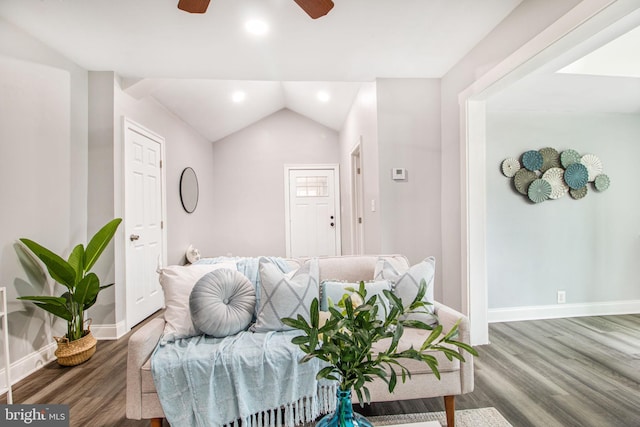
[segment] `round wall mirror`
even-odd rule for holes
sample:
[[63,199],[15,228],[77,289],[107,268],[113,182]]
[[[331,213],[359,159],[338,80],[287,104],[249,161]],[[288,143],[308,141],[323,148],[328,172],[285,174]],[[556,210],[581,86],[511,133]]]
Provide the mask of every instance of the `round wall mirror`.
[[195,172],[191,167],[187,167],[182,172],[180,180],[180,196],[183,207],[186,212],[191,213],[195,211],[198,201],[199,193],[198,180]]

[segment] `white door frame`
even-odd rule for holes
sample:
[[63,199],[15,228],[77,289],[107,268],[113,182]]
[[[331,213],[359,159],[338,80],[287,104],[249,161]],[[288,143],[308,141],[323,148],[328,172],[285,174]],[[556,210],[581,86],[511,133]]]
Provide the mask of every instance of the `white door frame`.
[[362,136],[360,136],[357,143],[351,151],[350,155],[351,197],[351,242],[352,254],[356,255],[360,255],[364,254],[364,224],[363,169]]
[[284,164],[284,182],[285,204],[285,228],[286,250],[286,256],[291,258],[291,234],[290,213],[289,172],[293,170],[333,170],[334,174],[334,204],[336,212],[335,215],[336,245],[336,255],[342,255],[341,234],[341,213],[339,177],[339,164],[310,164],[296,165]]
[[584,0],[541,33],[497,65],[459,95],[460,110],[461,196],[461,239],[462,243],[461,260],[462,305],[470,316],[471,344],[478,345],[489,343],[488,328],[488,288],[486,258],[486,136],[485,127],[486,119],[485,106],[487,98],[533,71],[582,41],[604,29],[619,19],[639,9],[640,5],[637,0]]
[[[160,144],[161,160],[164,164],[165,154],[165,139],[161,136],[132,120],[123,116],[122,124],[122,178],[121,201],[121,208],[122,216],[126,221],[125,200],[127,164],[126,160],[127,146],[130,142],[128,137],[127,130],[130,130],[146,137]],[[161,177],[161,215],[163,223],[161,231],[162,246],[161,255],[161,260],[158,260],[161,265],[167,265],[167,231],[166,220],[167,216],[166,195],[166,169],[163,164],[160,169]],[[125,304],[125,319],[127,331],[135,325],[130,325],[130,307],[128,306],[127,291],[128,287],[126,281],[126,252],[128,246],[126,242],[126,222],[122,226],[123,231],[120,235],[121,242],[116,247],[122,249],[122,254],[116,258],[122,260],[122,267],[119,276],[124,284],[124,298],[120,300]]]

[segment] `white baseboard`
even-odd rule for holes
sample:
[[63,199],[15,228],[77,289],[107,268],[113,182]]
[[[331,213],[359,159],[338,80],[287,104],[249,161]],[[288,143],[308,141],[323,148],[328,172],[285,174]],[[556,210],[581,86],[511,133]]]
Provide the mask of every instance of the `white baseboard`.
[[620,301],[593,303],[561,304],[541,306],[532,306],[491,309],[488,310],[488,322],[492,323],[529,320],[536,320],[571,317],[615,315],[632,314],[640,313],[640,300],[633,300],[629,301]]
[[[19,360],[11,363],[10,374],[11,383],[14,384],[30,375],[55,359],[54,353],[57,347],[57,343],[54,341],[39,350],[25,356]],[[0,389],[6,388],[5,379],[5,373],[3,368],[0,372]]]
[[95,338],[99,340],[115,340],[120,338],[125,335],[128,331],[126,328],[126,321],[121,321],[116,324],[97,324],[91,325],[91,331]]

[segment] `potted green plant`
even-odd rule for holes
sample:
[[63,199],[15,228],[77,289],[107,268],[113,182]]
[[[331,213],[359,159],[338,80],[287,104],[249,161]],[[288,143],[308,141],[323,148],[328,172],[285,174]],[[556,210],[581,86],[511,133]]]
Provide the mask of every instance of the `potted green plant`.
[[[473,355],[478,353],[468,344],[456,340],[458,324],[444,334],[442,325],[431,326],[419,320],[407,320],[407,314],[425,311],[426,304],[422,299],[426,291],[426,283],[422,280],[417,295],[409,306],[404,306],[402,300],[386,289],[383,293],[390,304],[375,304],[379,297],[375,295],[368,299],[365,284],[361,282],[358,289],[349,289],[353,294],[343,296],[337,307],[329,306],[329,313],[320,314],[318,299],[314,299],[311,305],[309,321],[302,317],[281,319],[283,323],[303,332],[291,340],[306,354],[301,360],[301,364],[315,357],[327,363],[317,374],[317,378],[338,381],[336,413],[327,415],[319,421],[318,426],[370,426],[366,418],[352,412],[351,390],[354,390],[360,402],[370,402],[369,391],[365,384],[378,377],[387,383],[389,392],[394,391],[399,375],[403,382],[412,375],[400,359],[414,359],[426,363],[437,378],[440,378],[437,359],[429,352],[442,351],[449,360],[457,359],[464,363],[464,356],[456,349],[461,349]],[[403,350],[397,348],[406,326],[432,331],[419,349],[411,348]],[[373,344],[387,338],[391,339],[387,349],[376,353],[372,349]],[[385,310],[384,316],[377,316],[381,305]]]
[[105,225],[92,237],[86,247],[81,244],[75,246],[67,260],[48,249],[30,239],[23,238],[19,240],[44,263],[51,278],[65,287],[66,291],[60,296],[24,296],[17,299],[31,301],[37,306],[67,321],[67,333],[63,338],[56,338],[58,344],[58,348],[55,353],[61,365],[70,366],[76,365],[89,359],[95,353],[96,339],[91,335],[90,326],[84,330],[85,316],[85,311],[96,303],[98,293],[114,284],[100,286],[100,281],[97,275],[90,271],[113,237],[122,219],[116,218]]

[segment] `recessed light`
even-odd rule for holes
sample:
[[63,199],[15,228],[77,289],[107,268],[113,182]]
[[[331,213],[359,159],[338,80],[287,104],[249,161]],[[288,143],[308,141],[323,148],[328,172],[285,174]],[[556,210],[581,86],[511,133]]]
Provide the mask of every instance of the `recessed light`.
[[243,91],[237,91],[232,94],[232,98],[233,102],[238,103],[239,103],[243,102],[246,98],[246,93]]
[[254,19],[255,20],[250,20],[245,23],[245,30],[251,34],[261,36],[265,35],[269,32],[269,27],[266,22],[262,20]]
[[317,99],[322,102],[328,102],[330,99],[330,95],[328,92],[324,91],[319,91],[317,94]]

